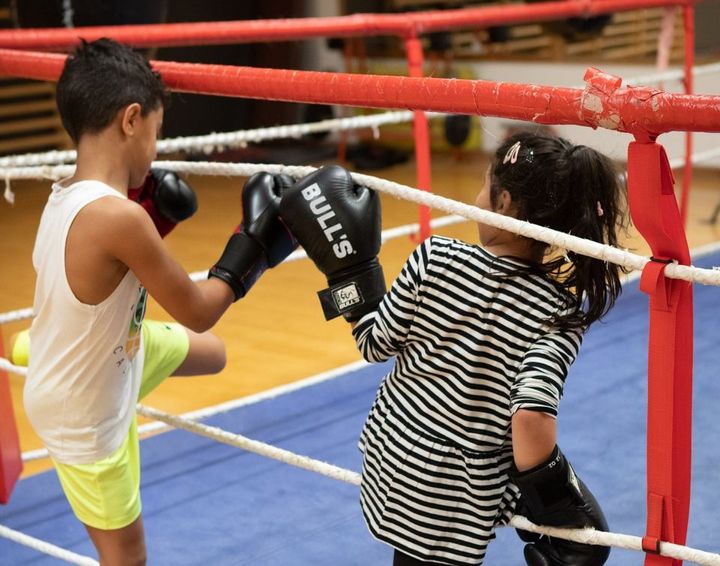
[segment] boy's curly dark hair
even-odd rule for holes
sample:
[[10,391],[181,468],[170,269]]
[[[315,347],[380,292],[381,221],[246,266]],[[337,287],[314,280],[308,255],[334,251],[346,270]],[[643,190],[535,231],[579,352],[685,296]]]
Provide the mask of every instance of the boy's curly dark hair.
[[144,57],[127,46],[106,37],[92,42],[83,41],[75,52],[68,57],[57,85],[56,100],[63,125],[76,145],[83,134],[97,132],[108,126],[121,108],[133,103],[140,103],[143,116],[166,104],[167,92],[160,76]]

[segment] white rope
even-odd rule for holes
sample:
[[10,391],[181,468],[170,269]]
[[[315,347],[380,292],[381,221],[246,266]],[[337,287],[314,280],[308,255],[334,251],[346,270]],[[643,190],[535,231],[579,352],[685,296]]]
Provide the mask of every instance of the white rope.
[[[395,227],[381,232],[381,242],[383,243],[404,236],[418,233],[420,226],[417,222],[407,225]],[[434,229],[468,221],[461,216],[455,215],[449,215],[443,217],[435,218],[430,221],[430,227]],[[307,252],[303,249],[298,249],[291,253],[283,262],[291,262],[307,258]],[[193,281],[199,281],[207,278],[209,269],[199,271],[188,274]]]
[[[396,197],[450,213],[450,217],[458,217],[493,226],[544,242],[556,247],[617,264],[632,270],[640,271],[650,259],[630,252],[574,236],[479,208],[380,178],[354,173],[353,178],[359,183]],[[202,175],[237,176],[246,177],[258,172],[283,173],[299,178],[312,173],[317,168],[306,166],[289,166],[277,164],[256,164],[168,161],[158,161],[153,164],[158,167],[185,173]],[[665,275],[670,278],[709,285],[720,285],[720,271],[670,263],[665,269]],[[60,178],[71,174],[74,166],[61,165],[7,169],[8,174],[19,174],[18,178],[37,178],[38,173],[43,177]],[[0,314],[0,324],[27,319],[33,316],[31,307]],[[720,155],[720,149],[695,154],[699,160]],[[296,250],[285,261],[294,261],[307,257],[304,250]],[[203,279],[207,276],[207,270],[191,273],[190,277],[195,281]],[[398,228],[398,235],[413,233],[409,227]]]
[[[537,526],[524,517],[515,515],[509,522],[512,527],[585,544],[591,544],[644,552],[642,546],[642,537],[597,531],[593,529],[572,529],[542,526]],[[720,566],[720,555],[667,542],[659,542],[660,555],[685,561],[689,561],[706,566]]]
[[[299,138],[305,135],[323,132],[335,132],[366,128],[376,128],[382,125],[413,121],[413,112],[404,110],[350,117],[330,119],[309,123],[286,125],[194,136],[172,138],[158,141],[157,150],[160,155],[180,151],[200,150],[207,155],[219,149],[243,146],[247,144],[276,139],[289,138]],[[68,163],[74,162],[76,158],[76,150],[54,150],[45,152],[23,154],[0,157],[0,167],[19,167]],[[668,71],[637,76],[623,79],[624,84],[629,85],[653,84],[665,81],[681,80],[685,77],[682,69]],[[720,63],[712,63],[693,67],[693,76],[699,76],[720,72]],[[431,118],[442,116],[446,114],[429,112],[425,114]]]
[[[229,445],[337,480],[354,485],[360,486],[361,476],[356,472],[304,456],[218,428],[166,413],[157,409],[137,404],[137,412],[146,417],[161,421],[166,424]],[[515,515],[510,521],[510,526],[554,537],[582,543],[642,551],[642,538],[635,536],[597,531],[593,529],[570,529],[535,525],[524,517]],[[97,564],[90,559],[64,550],[44,542],[0,526],[0,535],[76,564]],[[675,559],[694,562],[704,566],[720,566],[720,555],[662,541],[659,545],[660,555]]]
[[0,357],[0,371],[6,371],[15,374],[23,376],[27,375],[27,367],[18,366],[13,364],[8,360]]
[[[419,223],[411,223],[411,224],[400,226],[386,230],[381,233],[381,240],[383,243],[406,235],[417,233],[419,229]],[[33,317],[33,312],[31,307],[0,314],[0,325],[7,323],[29,319]],[[468,221],[464,218],[456,215],[450,215],[433,219],[430,222],[430,227],[434,229]],[[284,261],[291,262],[307,258],[307,253],[302,249],[298,249],[289,255]],[[193,281],[199,281],[207,278],[208,269],[203,270],[190,273],[189,276]]]
[[[720,147],[714,148],[695,153],[691,155],[691,162],[695,164],[711,160],[720,156]],[[669,161],[669,164],[672,169],[678,169],[684,166],[685,161],[685,157],[678,157]]]
[[[356,472],[345,469],[282,449],[215,427],[187,420],[147,406],[137,405],[138,413],[146,417],[160,420],[172,426],[233,446],[338,480],[357,486],[361,484],[361,476]],[[634,536],[598,531],[592,529],[571,529],[537,526],[524,517],[514,516],[510,522],[510,526],[577,542],[642,551],[642,538]],[[660,554],[672,558],[696,562],[701,565],[720,566],[720,555],[669,543],[660,542]]]
[[[433,208],[477,222],[489,225],[547,243],[552,246],[623,266],[632,270],[642,270],[650,259],[630,252],[509,217],[390,181],[366,175],[354,173],[353,178],[359,183],[387,194]],[[312,167],[279,165],[275,164],[227,164],[204,162],[171,162],[158,162],[156,166],[193,174],[237,176],[249,176],[259,171],[267,171],[271,173],[286,173],[297,178],[303,177],[316,169]],[[670,264],[665,269],[665,275],[670,278],[710,285],[720,285],[720,271],[699,268],[674,264]]]
[[[305,135],[323,132],[335,132],[366,128],[376,128],[383,125],[412,121],[414,112],[404,110],[359,116],[329,119],[316,122],[268,127],[230,132],[223,132],[197,136],[176,137],[158,141],[157,150],[160,155],[180,151],[201,150],[205,155],[224,148],[241,147],[251,143],[284,138],[299,138]],[[19,167],[68,163],[74,162],[76,158],[76,150],[54,150],[45,152],[23,154],[0,157],[0,167]],[[665,81],[681,80],[685,77],[682,68],[668,71],[637,76],[623,79],[625,85],[655,84]],[[712,63],[693,67],[693,76],[699,76],[720,72],[720,63]],[[446,114],[429,112],[425,114],[431,118],[444,116]]]
[[[199,150],[207,155],[222,149],[245,146],[249,143],[258,143],[262,141],[287,138],[298,138],[310,134],[325,132],[336,132],[367,128],[376,128],[383,125],[408,122],[413,120],[414,112],[403,110],[349,117],[330,119],[309,123],[276,126],[253,129],[165,139],[157,141],[157,151],[160,155],[181,151]],[[41,165],[50,165],[75,162],[76,150],[55,150],[46,152],[15,155],[0,157],[0,167],[19,167]],[[431,118],[444,116],[444,113],[425,113]]]
[[[59,165],[55,164],[11,166],[1,165],[4,158],[0,158],[0,173],[5,180],[6,188],[12,180],[42,179],[49,180],[58,180],[72,175],[74,171],[74,165]],[[691,157],[692,162],[696,164],[710,160],[720,155],[720,147],[695,153]],[[176,170],[192,172],[188,169],[180,169],[182,164],[190,164],[194,162],[172,161],[158,161],[152,165]],[[684,157],[671,159],[669,163],[672,169],[680,169],[684,164]],[[229,175],[239,175],[236,173],[229,172],[216,174]],[[242,164],[217,164],[221,165],[244,165]],[[172,164],[180,164],[175,168]],[[25,157],[23,156],[8,156],[12,157]]]
[[[353,178],[359,183],[392,196],[444,211],[452,215],[499,228],[547,243],[552,246],[623,266],[627,269],[641,271],[650,259],[630,252],[516,219],[387,180],[362,174],[352,173]],[[261,171],[273,173],[286,173],[298,179],[315,171],[316,167],[302,166],[289,166],[278,164],[257,164],[167,161],[158,161],[153,164],[158,167],[185,173],[200,175],[239,176],[247,177]],[[720,285],[720,271],[670,263],[665,269],[665,275],[669,278],[710,285]],[[18,168],[13,170],[25,178],[34,178],[41,169],[43,175],[58,178],[72,174],[73,166],[53,166]],[[0,315],[0,324],[32,317],[32,309],[24,309]],[[299,250],[290,255],[286,261],[293,261],[306,257],[304,251]],[[190,274],[193,280],[203,279],[207,274],[207,270]],[[711,152],[705,152],[697,157],[707,157]]]
[[[623,79],[624,85],[642,85],[653,84],[666,81],[684,80],[684,69],[676,69],[657,73],[649,74]],[[694,66],[692,72],[693,76],[700,76],[720,72],[720,63],[713,63],[709,64]]]
[[46,448],[38,448],[40,449],[31,450],[22,452],[21,456],[21,460],[25,463],[45,459],[49,457],[49,454]]
[[165,422],[165,423],[226,444],[233,446],[304,469],[316,472],[331,478],[355,485],[360,486],[360,477],[358,473],[345,469],[282,449],[229,432],[222,429],[180,418],[147,406],[137,405],[137,412],[144,416]]
[[98,562],[92,558],[75,553],[54,545],[45,541],[35,538],[2,525],[0,525],[0,537],[6,538],[15,542],[72,564],[76,564],[82,566],[98,566]]
[[33,317],[33,312],[32,308],[22,308],[24,309],[15,310],[0,314],[0,325],[13,322],[25,320]]

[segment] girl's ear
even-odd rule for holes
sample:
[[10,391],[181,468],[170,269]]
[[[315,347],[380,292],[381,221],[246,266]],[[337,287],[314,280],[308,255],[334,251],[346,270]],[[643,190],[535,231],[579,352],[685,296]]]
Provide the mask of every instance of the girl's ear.
[[141,115],[141,107],[139,103],[133,103],[121,110],[120,123],[123,133],[128,136],[134,135],[137,121]]
[[511,195],[508,190],[502,189],[497,196],[496,201],[495,212],[508,216],[516,217],[517,213],[517,209]]

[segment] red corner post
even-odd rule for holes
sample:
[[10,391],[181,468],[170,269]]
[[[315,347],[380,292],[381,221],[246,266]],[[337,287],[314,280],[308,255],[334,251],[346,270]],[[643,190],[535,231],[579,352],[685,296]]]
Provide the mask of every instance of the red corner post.
[[[418,188],[425,191],[431,191],[430,141],[428,120],[425,112],[417,110],[414,113],[414,131],[417,184]],[[410,77],[424,77],[423,64],[424,60],[421,41],[415,34],[405,39],[406,52],[408,64],[408,73]],[[419,205],[419,228],[418,240],[422,241],[430,236],[430,221],[431,215],[429,206]]]
[[[695,29],[694,25],[695,13],[693,4],[683,6],[684,34],[684,89],[686,94],[693,94],[693,76],[695,41]],[[693,146],[693,133],[688,130],[685,134],[685,159],[684,164],[680,211],[682,219],[684,225],[687,225],[687,221],[689,205],[689,198],[692,182],[693,164],[692,160]]]
[[630,144],[628,158],[628,189],[630,209],[634,224],[650,245],[654,257],[643,270],[640,287],[650,298],[649,360],[648,365],[647,494],[647,524],[642,546],[646,553],[645,566],[679,566],[683,562],[657,555],[660,540],[685,545],[689,510],[691,467],[692,357],[693,345],[692,310],[692,285],[687,282],[666,278],[664,272],[666,265],[673,260],[689,266],[690,257],[682,220],[674,193],[674,180],[664,148],[653,140],[648,142],[635,141]]
[[[16,426],[8,377],[6,372],[0,370],[0,504],[7,504],[12,491],[22,471],[23,466],[21,456],[18,433]],[[0,357],[4,357],[2,333],[0,329]]]

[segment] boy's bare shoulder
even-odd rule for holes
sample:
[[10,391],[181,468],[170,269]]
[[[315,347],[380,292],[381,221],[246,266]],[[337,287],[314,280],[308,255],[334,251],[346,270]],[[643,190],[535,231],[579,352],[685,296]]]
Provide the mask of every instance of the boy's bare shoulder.
[[105,196],[94,201],[85,206],[78,214],[75,223],[77,227],[90,231],[96,238],[111,237],[109,238],[124,237],[134,234],[154,233],[154,227],[148,215],[140,205],[128,199],[111,196]]
[[110,223],[123,222],[141,222],[148,219],[147,214],[139,204],[131,200],[114,196],[104,196],[86,205],[81,212],[85,216],[98,218],[96,219]]

